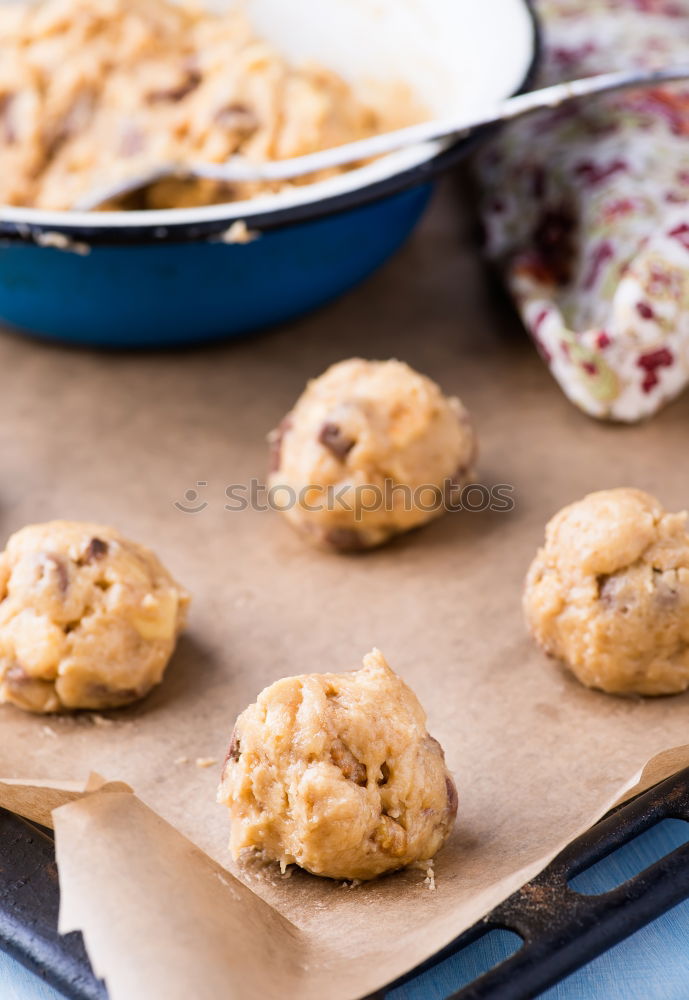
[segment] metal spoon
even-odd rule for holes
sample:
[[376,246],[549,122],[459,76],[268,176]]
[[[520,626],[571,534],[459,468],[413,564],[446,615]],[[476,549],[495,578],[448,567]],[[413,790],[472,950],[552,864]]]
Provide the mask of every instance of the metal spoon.
[[539,110],[556,107],[570,101],[593,95],[635,87],[645,87],[689,78],[689,66],[647,71],[636,70],[611,72],[547,87],[504,100],[486,111],[455,118],[436,119],[309,154],[288,159],[258,163],[237,155],[223,164],[200,163],[194,164],[171,163],[161,164],[138,175],[93,190],[75,202],[74,211],[91,211],[105,203],[138,191],[166,178],[203,179],[226,182],[270,182],[291,180],[330,168],[341,167],[429,141],[457,137],[477,127],[509,121]]

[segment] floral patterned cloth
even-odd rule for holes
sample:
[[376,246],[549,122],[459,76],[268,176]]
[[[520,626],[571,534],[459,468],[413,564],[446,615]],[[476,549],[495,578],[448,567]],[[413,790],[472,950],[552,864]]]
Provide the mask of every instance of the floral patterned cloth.
[[[505,128],[480,154],[476,164],[485,194],[483,208],[488,254],[501,265],[524,321],[546,363],[568,397],[591,416],[629,422],[650,416],[689,383],[689,82],[651,90],[637,90],[597,98],[533,116]],[[535,0],[544,28],[544,59],[538,81],[540,85],[630,66],[689,65],[689,0]]]

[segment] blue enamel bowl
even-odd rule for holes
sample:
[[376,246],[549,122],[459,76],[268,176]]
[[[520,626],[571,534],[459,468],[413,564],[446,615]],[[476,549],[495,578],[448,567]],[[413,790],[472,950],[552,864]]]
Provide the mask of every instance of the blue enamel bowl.
[[[236,337],[297,316],[333,300],[369,275],[396,251],[416,226],[429,200],[435,178],[464,158],[481,136],[477,133],[450,146],[435,144],[397,154],[325,182],[299,188],[293,195],[271,195],[246,203],[162,212],[71,213],[0,207],[0,321],[22,331],[63,342],[110,348],[162,347]],[[518,54],[511,47],[511,68],[501,81],[496,98],[523,88],[535,64],[537,45],[536,23],[526,0],[484,0],[484,5],[508,10],[521,31]],[[451,9],[453,16],[475,16],[475,0],[425,0],[432,6]],[[233,234],[246,228],[252,237],[250,242],[233,242]],[[328,0],[334,15],[340,0]],[[391,12],[408,0],[393,0]]]
[[63,227],[59,233],[69,241],[64,249],[36,244],[46,230],[34,230],[34,240],[25,233],[0,247],[0,316],[5,322],[24,331],[66,342],[105,347],[141,347],[170,346],[236,336],[298,316],[335,298],[370,274],[398,248],[419,220],[431,193],[431,184],[425,183],[362,204],[261,231],[250,244],[233,244],[191,234],[186,229],[153,242],[132,232],[131,242],[123,241],[122,233],[103,232],[103,241],[95,242],[92,234]]

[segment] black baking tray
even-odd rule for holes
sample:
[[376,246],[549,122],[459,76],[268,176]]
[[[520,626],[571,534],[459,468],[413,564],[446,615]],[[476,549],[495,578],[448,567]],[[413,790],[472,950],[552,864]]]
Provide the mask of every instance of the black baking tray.
[[[689,843],[684,844],[612,891],[593,896],[579,894],[568,885],[572,879],[643,832],[669,817],[689,821],[689,768],[674,775],[613,812],[567,847],[545,870],[427,962],[375,995],[375,1000],[383,1000],[389,990],[400,985],[473,943],[491,930],[504,929],[518,934],[523,943],[513,955],[453,995],[447,1000],[529,1000],[689,896]],[[107,1000],[107,991],[91,970],[80,933],[60,937],[57,932],[59,893],[52,833],[0,809],[0,946],[71,1000]]]

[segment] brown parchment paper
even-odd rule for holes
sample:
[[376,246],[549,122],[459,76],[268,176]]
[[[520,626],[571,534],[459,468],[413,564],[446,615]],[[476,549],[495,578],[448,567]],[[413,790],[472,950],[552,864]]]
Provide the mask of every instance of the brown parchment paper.
[[[432,954],[544,866],[562,847],[638,784],[641,788],[689,763],[689,699],[622,700],[585,690],[533,647],[522,626],[520,597],[523,575],[553,511],[590,490],[630,484],[656,492],[670,510],[689,504],[686,456],[689,398],[680,399],[649,424],[630,428],[596,425],[565,402],[475,252],[455,191],[446,186],[420,230],[394,262],[344,300],[295,324],[234,345],[160,354],[96,354],[31,342],[8,333],[0,338],[0,525],[3,536],[28,522],[60,517],[108,521],[155,549],[194,596],[190,624],[162,686],[141,705],[105,716],[43,719],[0,708],[1,803],[22,812],[17,779],[38,790],[30,808],[54,812],[63,899],[62,928],[82,927],[96,968],[107,979],[113,1000],[273,996],[354,998],[376,989]],[[353,669],[375,643],[419,694],[458,781],[461,808],[455,834],[436,860],[436,891],[415,870],[351,889],[297,872],[285,880],[273,869],[233,869],[250,892],[227,872],[227,816],[214,802],[219,769],[236,714],[268,683],[294,672]],[[402,358],[462,396],[475,418],[481,440],[480,479],[514,486],[513,513],[455,513],[377,553],[357,558],[323,554],[305,547],[275,513],[225,510],[225,489],[265,473],[265,433],[281,419],[309,378],[337,359],[353,355]],[[194,488],[206,509],[186,515],[173,506]],[[88,783],[91,770],[134,789]],[[54,789],[67,782],[64,800]]]

